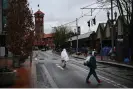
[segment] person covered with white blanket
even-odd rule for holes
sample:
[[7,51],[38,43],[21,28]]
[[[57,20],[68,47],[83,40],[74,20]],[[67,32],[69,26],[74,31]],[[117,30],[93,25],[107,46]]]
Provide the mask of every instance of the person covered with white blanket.
[[65,48],[64,48],[62,52],[61,53],[61,57],[62,67],[65,68],[66,67],[66,63],[69,59],[68,55]]

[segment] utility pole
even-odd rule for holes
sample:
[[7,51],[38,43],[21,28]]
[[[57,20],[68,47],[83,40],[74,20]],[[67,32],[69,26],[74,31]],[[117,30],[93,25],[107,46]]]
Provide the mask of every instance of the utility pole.
[[77,35],[78,29],[78,19],[76,17],[76,26],[77,32],[76,30],[77,40],[77,47],[76,52],[78,52],[78,33]]

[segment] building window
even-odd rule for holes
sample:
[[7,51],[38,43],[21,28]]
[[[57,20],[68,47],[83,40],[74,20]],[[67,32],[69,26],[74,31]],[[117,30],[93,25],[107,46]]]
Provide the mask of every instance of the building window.
[[3,1],[2,5],[3,3],[3,9],[7,9],[8,5],[8,0],[3,0]]

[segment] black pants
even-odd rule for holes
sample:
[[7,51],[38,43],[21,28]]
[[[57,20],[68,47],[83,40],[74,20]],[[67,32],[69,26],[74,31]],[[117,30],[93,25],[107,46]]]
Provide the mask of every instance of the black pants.
[[99,81],[99,78],[98,78],[96,73],[95,70],[96,69],[90,68],[90,73],[89,71],[88,75],[86,79],[86,81],[87,83],[89,79],[92,74],[93,74],[93,76],[97,79],[95,80]]
[[65,68],[66,66],[66,61],[64,60],[62,60],[62,67]]

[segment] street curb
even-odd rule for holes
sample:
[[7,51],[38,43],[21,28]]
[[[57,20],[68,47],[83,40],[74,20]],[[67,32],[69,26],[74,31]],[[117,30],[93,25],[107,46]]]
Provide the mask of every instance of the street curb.
[[[120,64],[112,62],[100,61],[95,60],[99,63],[112,65],[115,66],[119,67],[117,66],[121,67],[119,66],[124,67],[128,68],[133,69],[133,66],[122,64]],[[74,56],[71,57],[82,59],[83,59],[85,58]]]
[[110,62],[100,61],[96,61],[99,63],[112,65],[121,67],[119,66],[124,67],[128,68],[133,69],[133,66],[123,64],[113,63],[115,62]]

